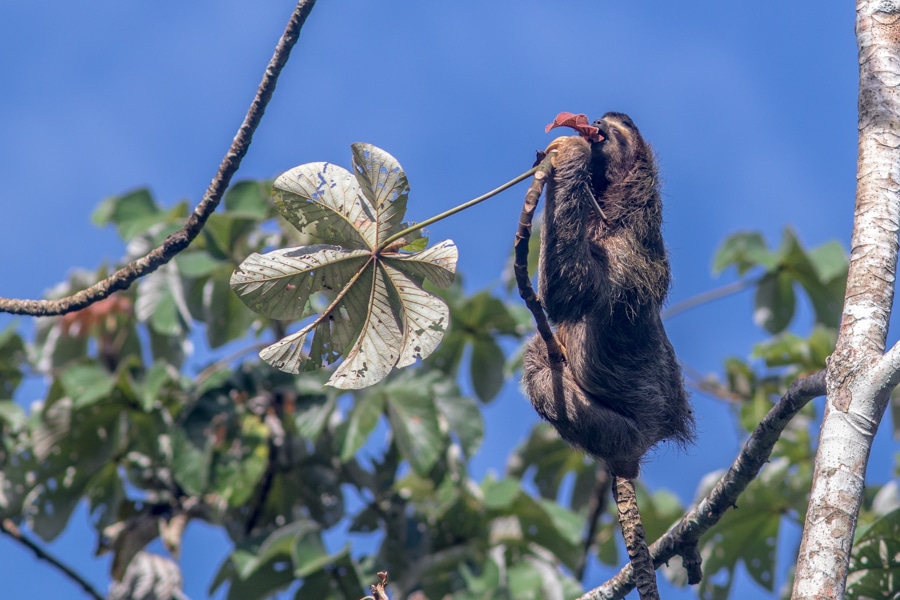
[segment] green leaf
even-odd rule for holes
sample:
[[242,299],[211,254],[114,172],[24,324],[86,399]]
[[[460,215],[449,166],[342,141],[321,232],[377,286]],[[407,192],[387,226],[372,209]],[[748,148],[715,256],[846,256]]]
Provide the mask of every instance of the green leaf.
[[105,200],[98,206],[92,216],[92,221],[99,227],[113,222],[122,240],[129,241],[164,219],[166,215],[156,204],[148,188],[142,188],[123,195],[112,197]]
[[741,232],[730,236],[726,239],[714,255],[713,272],[718,274],[731,265],[735,265],[740,276],[755,266],[763,266],[767,271],[773,269],[776,263],[773,254],[768,249],[762,236],[756,232]]
[[318,532],[311,532],[297,537],[291,550],[292,562],[294,566],[294,575],[298,578],[303,578],[321,570],[335,559],[329,555]]
[[738,396],[745,398],[751,395],[756,385],[756,374],[747,363],[740,359],[733,357],[728,357],[725,361],[724,365],[728,389]]
[[787,327],[794,315],[796,301],[792,278],[783,273],[771,273],[764,276],[757,288],[755,300],[755,308],[753,316],[755,323],[770,333],[779,333]]
[[553,428],[547,424],[542,422],[535,426],[526,442],[516,449],[508,461],[508,474],[524,479],[526,471],[535,466],[534,482],[543,498],[555,499],[558,495],[563,480],[569,472],[573,472],[577,475],[587,472],[593,478],[594,466],[588,463],[584,455],[575,451],[561,440]]
[[270,217],[270,208],[269,199],[272,193],[272,181],[260,180],[243,180],[232,185],[225,194],[223,202],[227,210],[252,216],[257,220],[263,220]]
[[220,267],[223,262],[214,257],[208,252],[204,250],[189,250],[179,253],[174,259],[178,267],[179,272],[186,277],[193,278],[206,276],[211,274]]
[[420,252],[424,250],[427,246],[428,242],[428,238],[423,237],[419,237],[408,244],[402,247],[402,250],[408,252]]
[[745,430],[749,432],[753,431],[766,415],[772,407],[773,403],[765,389],[761,387],[756,389],[749,401],[742,402],[740,406],[740,418],[741,424]]
[[[302,579],[302,584],[299,588],[294,596],[294,600],[305,600],[314,598],[324,600],[331,600],[336,597],[332,593],[332,584],[333,580],[331,574],[325,571],[320,571]],[[359,588],[349,588],[352,589],[361,589]]]
[[416,473],[424,477],[434,465],[445,447],[445,439],[441,433],[437,417],[437,412],[434,401],[426,391],[414,389],[414,383],[392,386],[389,392],[386,392],[389,421],[401,454],[410,464]]
[[170,384],[174,383],[173,374],[169,371],[169,367],[164,363],[155,363],[147,372],[141,385],[139,391],[141,405],[145,412],[150,412],[154,407],[158,399],[162,394],[163,387]]
[[12,398],[15,391],[24,376],[20,368],[26,361],[25,345],[21,337],[17,334],[14,323],[10,323],[0,334],[0,398]]
[[115,379],[105,368],[92,364],[70,366],[63,371],[60,377],[65,391],[73,400],[73,408],[77,409],[89,406],[109,396],[115,385]]
[[245,415],[241,420],[241,434],[229,444],[224,453],[220,453],[215,458],[211,488],[233,507],[240,507],[248,502],[256,490],[256,486],[266,471],[269,459],[268,427],[254,415]]
[[900,574],[900,508],[887,514],[865,527],[861,527],[852,548],[851,559],[847,583],[847,597],[860,599],[893,597],[888,591],[896,591],[896,582]]
[[440,393],[435,393],[435,403],[439,411],[447,420],[451,430],[455,432],[459,439],[460,444],[467,458],[472,458],[478,450],[484,438],[484,423],[482,414],[478,405],[472,398],[459,396],[455,394],[447,395]]
[[212,440],[191,440],[183,429],[176,429],[173,435],[172,463],[173,477],[189,494],[198,495],[206,491],[209,479],[213,453]]
[[768,367],[773,367],[791,365],[806,365],[809,361],[808,343],[804,339],[790,332],[783,332],[777,336],[755,345],[752,354],[753,358],[762,358]]
[[229,423],[234,421],[234,410],[225,390],[218,389],[231,374],[224,369],[218,376],[214,375],[204,382],[202,396],[181,415],[180,422],[175,425],[172,437],[172,472],[177,482],[191,494],[201,494],[207,491],[210,481],[214,454],[217,444],[225,444]]
[[143,278],[138,286],[135,313],[139,321],[148,323],[155,332],[165,336],[181,336],[186,334],[194,324],[186,301],[183,282],[175,263],[170,262]]
[[229,282],[230,276],[230,269],[225,266],[208,279],[204,287],[204,315],[203,319],[206,324],[206,336],[211,349],[219,348],[227,343],[247,336],[253,324],[257,317],[249,310],[231,290]]
[[810,359],[810,367],[814,369],[824,369],[828,358],[833,352],[836,344],[837,336],[837,330],[817,324],[814,328],[808,339]]
[[221,258],[232,258],[237,241],[248,234],[257,224],[256,218],[252,216],[247,216],[231,213],[213,213],[209,218],[203,230],[204,235],[212,255]]
[[836,256],[839,248],[828,244],[808,253],[804,251],[793,231],[789,228],[784,231],[784,236],[778,252],[784,273],[799,282],[808,295],[815,311],[817,323],[830,327],[837,328],[840,322],[844,293],[846,286],[846,268],[840,264],[846,265],[846,258],[840,259]]
[[830,241],[813,249],[808,252],[808,256],[812,266],[822,283],[827,283],[835,279],[842,277],[846,278],[849,265],[847,254],[840,242],[836,241]]
[[300,436],[315,442],[325,428],[336,406],[337,400],[336,394],[319,394],[317,395],[307,395],[299,398],[297,403],[295,425]]
[[515,500],[511,513],[519,519],[525,541],[536,543],[545,548],[555,555],[567,567],[573,570],[580,558],[580,539],[584,525],[584,519],[554,502],[543,499],[536,500],[526,494],[520,494]]
[[666,490],[659,490],[652,494],[642,485],[637,484],[637,498],[646,537],[648,543],[657,539],[667,531],[669,527],[681,518],[684,513],[684,509],[677,496]]
[[527,560],[533,557],[527,557],[526,561],[511,565],[506,574],[507,584],[511,597],[520,600],[543,600],[547,598],[561,598],[561,588],[557,579],[557,573],[552,570],[537,569],[533,560]]
[[61,398],[54,402],[45,404],[39,416],[39,422],[32,430],[33,451],[36,464],[29,475],[31,490],[25,500],[23,512],[31,529],[45,541],[51,541],[64,530],[72,513],[88,491],[94,476],[108,465],[114,456],[122,452],[125,422],[123,406],[113,402],[99,403],[82,410],[74,410],[70,398]]
[[537,501],[549,518],[555,530],[563,540],[570,544],[577,545],[580,541],[584,527],[584,519],[575,513],[565,508],[553,501],[545,499],[538,499]]
[[348,462],[365,443],[377,424],[384,411],[384,398],[381,392],[364,394],[357,398],[349,417],[348,429],[341,449],[340,458],[342,462]]
[[27,418],[24,409],[15,402],[11,400],[0,400],[0,423],[5,423],[12,431],[16,431],[26,422]]
[[492,338],[479,339],[474,343],[471,360],[471,375],[477,397],[484,402],[490,401],[499,393],[504,383],[504,374],[505,356],[502,350]]
[[516,479],[506,479],[497,481],[487,477],[481,486],[485,507],[490,510],[501,511],[506,509],[511,506],[522,490],[522,484],[520,480]]
[[[354,174],[329,163],[304,164],[280,176],[275,183],[277,208],[297,228],[315,227],[315,235],[337,245],[315,245],[302,248],[276,250],[265,255],[251,254],[232,275],[231,287],[251,309],[274,319],[293,320],[306,316],[311,294],[325,292],[332,302],[308,325],[260,352],[260,356],[275,367],[291,374],[343,360],[327,383],[341,389],[361,389],[382,380],[394,367],[405,367],[430,354],[437,347],[448,324],[449,310],[444,302],[419,287],[425,277],[441,287],[453,281],[457,256],[456,246],[448,240],[416,254],[378,251],[378,246],[400,227],[408,191],[405,176],[394,158],[372,145],[354,144]],[[313,332],[313,337],[307,349],[306,337]]]
[[184,336],[178,335],[173,336],[161,334],[150,328],[149,332],[151,356],[154,362],[167,364],[180,369],[185,359],[185,354],[189,347]]

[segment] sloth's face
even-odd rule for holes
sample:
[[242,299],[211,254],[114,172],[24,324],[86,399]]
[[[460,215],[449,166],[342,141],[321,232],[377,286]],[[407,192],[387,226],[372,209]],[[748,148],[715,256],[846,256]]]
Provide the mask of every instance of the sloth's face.
[[592,156],[592,169],[596,176],[602,174],[602,181],[595,181],[595,185],[602,190],[609,184],[620,180],[626,176],[633,166],[637,148],[641,142],[640,134],[630,117],[622,113],[610,112],[594,122],[593,126],[597,127],[603,139],[591,144]]

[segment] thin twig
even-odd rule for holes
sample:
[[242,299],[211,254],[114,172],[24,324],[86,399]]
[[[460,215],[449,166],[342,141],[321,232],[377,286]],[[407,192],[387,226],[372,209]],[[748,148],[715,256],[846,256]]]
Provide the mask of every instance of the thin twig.
[[583,580],[586,568],[588,555],[601,517],[606,510],[612,477],[604,461],[596,462],[595,483],[588,506],[588,513],[587,524],[582,546],[582,552],[574,573],[577,580]]
[[552,171],[551,158],[554,152],[539,158],[540,162],[536,167],[533,180],[526,194],[514,245],[515,256],[514,271],[520,295],[533,315],[536,323],[537,330],[547,345],[550,366],[561,366],[564,361],[564,351],[559,344],[551,329],[540,301],[533,289],[528,272],[528,254],[533,216],[545,184]]
[[758,276],[737,281],[712,290],[707,291],[682,301],[670,307],[662,312],[661,317],[665,320],[704,304],[733,295],[757,285],[761,280],[763,276]]
[[97,591],[86,579],[42,548],[36,542],[25,536],[14,522],[8,519],[2,519],[0,522],[0,531],[31,550],[37,559],[47,562],[80,587],[90,596],[96,600],[104,600],[104,596]]
[[659,593],[657,585],[655,569],[647,547],[645,534],[638,506],[634,485],[631,479],[615,476],[615,481],[613,487],[613,496],[617,506],[619,520],[627,550],[641,600],[659,600]]
[[277,80],[299,36],[300,31],[316,0],[300,0],[295,8],[270,60],[252,103],[230,147],[202,199],[181,229],[171,235],[159,246],[146,255],[131,262],[108,277],[85,289],[69,296],[54,300],[33,300],[0,298],[0,312],[38,316],[60,315],[81,309],[118,291],[127,289],[137,279],[152,272],[168,262],[181,251],[186,248],[202,229],[206,221],[216,208],[248,149],[254,133],[273,94]]
[[731,391],[726,385],[714,380],[710,380],[696,369],[683,361],[679,361],[685,375],[686,385],[700,392],[727,402],[736,403],[747,400],[744,396]]
[[205,367],[195,378],[195,386],[199,387],[208,378],[218,372],[229,367],[232,362],[245,355],[255,351],[259,351],[269,345],[269,342],[260,342],[239,350]]
[[[689,583],[698,583],[699,566],[698,562],[697,543],[701,535],[717,523],[728,509],[736,505],[737,498],[757,475],[768,459],[774,446],[788,422],[812,399],[825,394],[825,370],[808,377],[794,381],[787,392],[769,412],[755,429],[730,468],[705,498],[696,505],[664,535],[650,546],[649,550],[654,564],[657,568],[675,556],[681,554],[694,573],[689,579]],[[581,596],[580,600],[609,600],[623,598],[635,585],[631,565],[626,565],[618,574],[599,587]]]

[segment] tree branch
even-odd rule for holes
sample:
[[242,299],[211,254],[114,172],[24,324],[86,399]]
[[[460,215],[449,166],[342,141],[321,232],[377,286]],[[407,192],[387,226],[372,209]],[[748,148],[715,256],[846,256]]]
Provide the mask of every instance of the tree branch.
[[[730,468],[710,492],[664,535],[650,546],[649,550],[656,569],[676,555],[682,555],[695,574],[699,574],[697,543],[701,535],[717,523],[728,509],[734,506],[739,496],[767,461],[775,444],[786,425],[809,400],[825,393],[825,370],[795,381],[786,393],[767,414],[755,429]],[[618,574],[599,587],[583,595],[580,600],[608,600],[622,598],[635,586],[631,564],[624,566]],[[689,579],[694,584],[699,580]]]
[[885,351],[896,281],[900,214],[900,131],[900,96],[896,93],[900,69],[900,7],[897,2],[858,0],[856,4],[856,29],[859,63],[857,188],[848,275],[840,328],[835,349],[829,360],[826,379],[828,394],[821,426],[807,513],[799,550],[792,597],[798,599],[843,599],[850,566],[850,552],[865,488],[866,470],[874,438],[890,398],[889,384],[898,378],[895,366],[898,350]]
[[552,170],[551,159],[555,152],[545,155],[539,153],[537,167],[531,184],[526,194],[514,245],[515,258],[514,265],[514,272],[520,295],[533,315],[535,320],[537,329],[547,346],[550,364],[557,366],[563,365],[564,353],[551,329],[540,301],[534,291],[528,272],[528,256],[533,216],[545,183]]
[[646,544],[645,534],[637,502],[635,488],[632,480],[616,476],[612,490],[617,507],[619,520],[639,595],[640,600],[659,600],[659,593],[656,578],[655,568]]
[[897,342],[879,361],[873,369],[873,384],[882,389],[887,389],[891,390],[900,383],[900,342]]
[[135,280],[154,271],[171,260],[176,255],[187,247],[202,229],[207,219],[215,210],[248,149],[255,131],[273,94],[279,76],[289,57],[291,50],[298,40],[300,31],[316,0],[300,0],[295,8],[270,60],[250,107],[232,143],[202,199],[181,229],[171,235],[159,246],[146,255],[131,262],[108,277],[84,290],[63,298],[54,300],[33,300],[0,298],[0,312],[38,316],[59,315],[79,310],[107,297],[117,291],[128,289]]
[[96,600],[104,600],[104,596],[97,591],[90,583],[79,574],[46,551],[38,544],[23,534],[16,524],[7,518],[0,521],[0,532],[4,533],[19,543],[31,550],[37,559],[47,562],[80,587],[90,596]]
[[762,280],[763,276],[758,276],[739,280],[715,289],[707,291],[686,299],[668,308],[661,313],[661,318],[665,320],[697,307],[738,293],[756,285]]

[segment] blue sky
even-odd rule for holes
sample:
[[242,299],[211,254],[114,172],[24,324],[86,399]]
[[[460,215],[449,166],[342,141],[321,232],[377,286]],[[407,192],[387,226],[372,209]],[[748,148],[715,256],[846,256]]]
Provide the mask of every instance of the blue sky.
[[[789,224],[808,247],[837,238],[848,248],[855,190],[857,69],[853,3],[619,3],[582,1],[394,2],[323,0],[313,10],[237,178],[269,178],[299,163],[322,160],[348,165],[352,141],[371,142],[391,152],[406,169],[412,189],[407,217],[418,221],[493,188],[530,167],[535,153],[554,137],[543,129],[559,111],[585,112],[593,119],[612,109],[629,113],[657,150],[664,176],[665,230],[675,281],[671,303],[731,281],[731,274],[711,277],[711,254],[728,233],[758,229],[774,244]],[[37,298],[75,267],[93,268],[125,253],[114,231],[95,229],[88,216],[102,198],[148,184],[162,204],[199,200],[237,129],[293,5],[291,1],[95,2],[88,4],[0,1],[0,205],[4,214],[0,244],[0,296]],[[469,292],[496,285],[508,256],[524,192],[521,187],[429,229],[431,240],[454,239]],[[745,294],[674,318],[666,325],[680,357],[701,372],[716,372],[727,355],[746,356],[763,335],[751,322],[752,296]],[[738,450],[737,424],[722,402],[695,393],[700,439],[687,453],[662,449],[644,471],[651,488],[670,488],[688,503],[701,475],[728,465]],[[537,418],[512,381],[501,398],[487,409],[488,436],[474,473],[502,470],[504,459]],[[77,589],[6,539],[0,539],[0,568],[6,597],[77,597]],[[195,523],[189,533],[182,562],[189,595],[200,599],[226,549],[221,536]],[[89,557],[93,544],[82,512],[52,549],[105,590],[107,562]],[[876,442],[869,480],[887,481],[895,448],[885,425]],[[30,381],[17,399],[26,404],[42,395],[42,381]],[[755,598],[760,591],[744,578],[738,597]],[[596,584],[610,574],[597,568],[590,575]],[[811,323],[801,318],[797,327],[802,334]],[[797,540],[787,538],[782,546],[789,552]],[[689,597],[664,589],[665,597]]]

